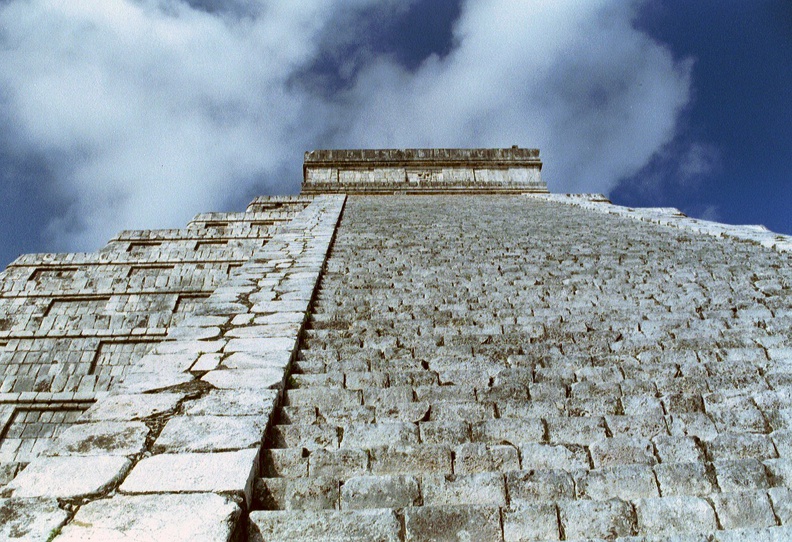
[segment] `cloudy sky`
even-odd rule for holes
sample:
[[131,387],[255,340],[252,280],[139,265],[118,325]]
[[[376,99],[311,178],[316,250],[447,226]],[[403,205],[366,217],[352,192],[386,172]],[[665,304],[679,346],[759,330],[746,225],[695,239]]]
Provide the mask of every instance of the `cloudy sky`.
[[303,151],[317,148],[414,147],[539,147],[545,164],[543,174],[553,192],[605,192],[618,204],[678,207],[693,216],[735,223],[762,223],[774,230],[792,234],[792,3],[787,0],[645,0],[0,0],[0,267],[23,252],[94,251],[118,230],[181,226],[195,213],[212,210],[241,210],[254,195],[299,192]]

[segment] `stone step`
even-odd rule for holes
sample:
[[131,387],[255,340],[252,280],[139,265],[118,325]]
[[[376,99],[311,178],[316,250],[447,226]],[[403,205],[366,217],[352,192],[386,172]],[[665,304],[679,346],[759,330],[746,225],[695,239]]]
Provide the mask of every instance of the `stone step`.
[[349,510],[339,511],[329,510],[309,511],[305,510],[287,511],[252,511],[249,516],[249,542],[315,542],[320,540],[330,542],[368,542],[372,541],[393,542],[401,542],[402,523],[393,510],[385,509],[375,510]]

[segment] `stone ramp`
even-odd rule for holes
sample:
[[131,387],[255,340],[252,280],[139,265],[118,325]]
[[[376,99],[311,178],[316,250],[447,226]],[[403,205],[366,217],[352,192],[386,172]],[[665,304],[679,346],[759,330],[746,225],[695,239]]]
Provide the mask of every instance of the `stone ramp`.
[[753,244],[710,237],[526,197],[350,197],[279,412],[266,437],[250,520],[250,540],[689,540],[693,541],[782,540],[792,539],[790,415],[792,344],[792,268],[789,257]]

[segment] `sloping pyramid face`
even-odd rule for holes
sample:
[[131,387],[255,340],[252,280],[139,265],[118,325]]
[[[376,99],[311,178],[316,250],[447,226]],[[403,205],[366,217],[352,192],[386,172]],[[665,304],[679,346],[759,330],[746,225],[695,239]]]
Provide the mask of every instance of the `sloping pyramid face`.
[[[762,229],[699,222],[668,209],[625,209],[596,197],[537,194],[536,185],[475,193],[468,180],[448,183],[456,173],[404,190],[410,167],[390,178],[386,190],[368,178],[327,195],[256,199],[246,213],[198,216],[184,231],[123,233],[97,255],[23,256],[3,274],[3,434],[0,449],[5,477],[0,512],[2,535],[55,540],[674,540],[792,540],[792,242]],[[360,170],[360,153],[337,169]]]

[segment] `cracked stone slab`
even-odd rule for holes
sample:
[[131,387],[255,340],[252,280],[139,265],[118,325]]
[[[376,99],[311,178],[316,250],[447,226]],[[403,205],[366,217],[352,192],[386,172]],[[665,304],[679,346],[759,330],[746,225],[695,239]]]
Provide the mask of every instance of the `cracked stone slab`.
[[159,391],[182,384],[193,380],[193,376],[188,373],[178,372],[162,372],[160,373],[131,373],[126,375],[124,379],[115,390],[117,393],[134,394]]
[[27,466],[5,489],[12,490],[14,498],[37,497],[72,498],[100,494],[119,481],[132,464],[127,458],[115,456],[68,457],[39,457]]
[[241,389],[242,390],[213,390],[199,399],[184,403],[185,414],[195,416],[205,415],[228,416],[268,416],[273,411],[278,394],[277,390],[263,390],[257,391]]
[[250,369],[273,368],[284,369],[288,366],[291,359],[292,351],[275,351],[271,352],[254,353],[256,354],[240,352],[234,353],[222,360],[223,366],[230,369]]
[[251,481],[256,472],[258,448],[230,452],[204,453],[162,454],[144,459],[138,463],[120,486],[120,491],[131,494],[140,493],[179,492],[237,492],[244,493],[249,503],[250,495]]
[[240,507],[229,498],[209,493],[192,494],[132,495],[116,495],[112,498],[94,501],[81,507],[70,524],[63,528],[62,534],[57,538],[57,542],[91,542],[152,541],[186,542],[190,541],[225,542],[230,540],[241,512]]
[[170,419],[155,442],[153,449],[153,453],[212,452],[244,449],[253,447],[261,443],[266,427],[268,417],[252,416],[222,416],[205,415],[201,416],[177,416]]
[[294,349],[296,344],[297,333],[290,337],[264,338],[240,338],[230,339],[224,348],[224,352],[247,352],[252,353],[276,351],[290,351]]
[[91,456],[102,455],[127,456],[142,453],[145,449],[145,441],[149,431],[146,425],[141,422],[131,422],[101,421],[101,422],[72,425],[63,431],[44,454],[50,456]]
[[23,540],[27,542],[48,542],[53,532],[65,523],[68,517],[67,512],[59,508],[57,499],[32,499],[13,498],[11,499],[0,499],[0,540]]
[[262,389],[277,388],[282,386],[285,375],[283,369],[275,368],[268,368],[264,369],[230,369],[211,371],[205,374],[202,378],[203,381],[207,382],[220,389]]
[[157,393],[155,394],[128,394],[111,396],[100,400],[89,408],[82,416],[82,420],[93,421],[122,421],[143,419],[173,410],[184,395],[179,393]]

